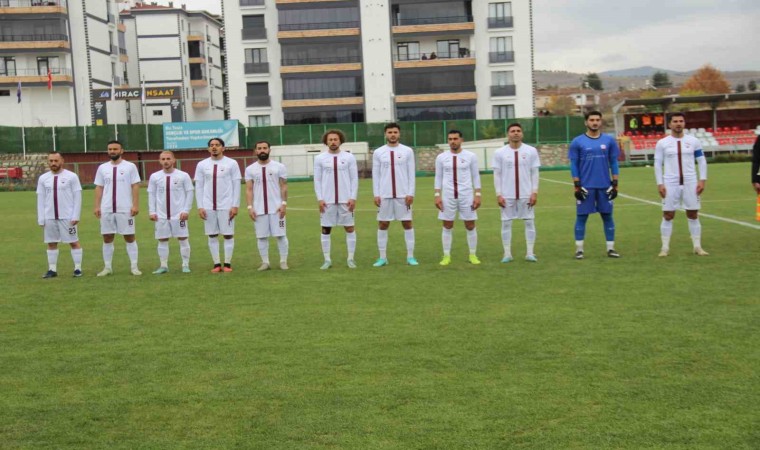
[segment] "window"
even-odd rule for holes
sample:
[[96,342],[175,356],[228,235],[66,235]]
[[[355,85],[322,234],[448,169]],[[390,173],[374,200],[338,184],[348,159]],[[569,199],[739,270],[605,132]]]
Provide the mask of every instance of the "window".
[[181,30],[184,31],[185,27],[185,24],[183,20],[180,21],[181,26]]
[[264,15],[242,15],[243,22],[242,20],[244,30],[245,29],[251,29],[264,28],[265,26]]
[[360,18],[359,9],[355,6],[349,7],[328,7],[301,9],[279,9],[278,14],[279,18],[278,22],[280,31],[336,28],[343,28],[358,27]]
[[513,27],[513,20],[511,8],[511,2],[504,2],[500,3],[490,3],[489,5],[488,28],[509,28]]
[[421,58],[419,47],[419,42],[402,42],[397,44],[397,58],[399,61],[416,60]]
[[209,62],[209,64],[213,64],[213,59],[210,55],[208,58]]
[[493,107],[493,119],[510,119],[515,117],[514,105],[497,105]]
[[333,43],[320,43],[281,45],[282,57],[282,65],[334,64],[360,62],[360,44],[357,42],[337,42]]
[[437,58],[454,58],[459,57],[459,40],[438,40],[437,43]]
[[397,95],[405,95],[462,92],[475,92],[474,70],[456,70],[452,67],[445,71],[415,72],[396,72],[394,78]]
[[492,85],[497,86],[505,86],[514,85],[514,71],[498,71],[492,73]]
[[269,115],[253,115],[248,117],[249,121],[248,127],[263,127],[270,126],[271,120]]
[[0,59],[0,75],[11,76],[16,76],[16,65],[14,57],[5,57]]
[[268,87],[268,83],[246,83],[246,107],[266,107],[271,105]]
[[362,81],[362,77],[357,76],[355,77],[332,77],[310,78],[289,78],[283,80],[283,98],[286,100],[319,98],[330,98],[355,97],[363,95]]
[[152,113],[153,116],[163,116],[163,111],[161,110],[153,110]]
[[245,63],[249,64],[254,63],[263,63],[267,62],[267,55],[266,48],[256,48],[252,49],[244,49],[245,57]]
[[10,90],[0,90],[0,97],[9,96],[10,96]]
[[490,39],[490,45],[489,62],[493,63],[514,62],[514,55],[512,37],[494,37]]
[[59,61],[58,57],[37,57],[37,74],[43,76],[47,76],[48,68],[52,74],[59,74],[60,72]]

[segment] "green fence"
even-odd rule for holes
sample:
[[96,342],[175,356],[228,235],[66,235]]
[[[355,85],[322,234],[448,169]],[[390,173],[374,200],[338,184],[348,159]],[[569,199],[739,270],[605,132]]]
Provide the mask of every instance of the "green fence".
[[[63,153],[105,151],[108,140],[117,139],[123,143],[125,149],[130,151],[163,149],[163,127],[159,125],[109,125],[81,127],[26,127],[22,132],[22,128],[0,126],[0,153],[43,153],[55,149]],[[457,129],[463,132],[465,141],[505,138],[507,125],[516,121],[523,126],[525,143],[567,143],[575,136],[585,131],[583,117],[568,116],[564,117],[544,117],[498,120],[464,120],[401,122],[403,142],[414,147],[429,147],[446,142],[447,130]],[[383,123],[349,123],[345,124],[318,124],[239,128],[239,137],[241,146],[254,149],[256,141],[267,140],[273,145],[299,145],[320,143],[323,133],[329,129],[341,129],[346,135],[348,140],[354,142],[368,142],[371,148],[378,147],[384,144]]]

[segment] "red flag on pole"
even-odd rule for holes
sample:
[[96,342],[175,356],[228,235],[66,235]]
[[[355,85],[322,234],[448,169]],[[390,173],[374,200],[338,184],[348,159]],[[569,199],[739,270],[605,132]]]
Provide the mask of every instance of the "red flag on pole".
[[47,79],[47,88],[48,90],[52,90],[53,82],[52,77],[52,73],[50,68],[48,68]]

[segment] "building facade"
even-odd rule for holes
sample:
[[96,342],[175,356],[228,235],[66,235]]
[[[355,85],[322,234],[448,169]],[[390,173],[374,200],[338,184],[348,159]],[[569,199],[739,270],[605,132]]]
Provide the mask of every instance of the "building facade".
[[532,2],[474,1],[384,0],[224,0],[223,5],[228,89],[230,117],[250,126],[336,122],[370,122],[453,119],[498,119],[533,116]]

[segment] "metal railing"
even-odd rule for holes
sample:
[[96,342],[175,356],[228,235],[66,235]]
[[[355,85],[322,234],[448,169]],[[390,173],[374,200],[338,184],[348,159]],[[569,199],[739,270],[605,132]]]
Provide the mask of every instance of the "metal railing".
[[265,0],[239,0],[239,6],[261,6],[265,5]]
[[207,77],[206,77],[205,73],[197,74],[190,73],[190,80],[193,81],[207,81]]
[[474,84],[472,85],[437,85],[415,86],[411,86],[397,85],[397,95],[433,94],[448,93],[471,92],[475,92],[476,88]]
[[198,49],[194,50],[189,50],[188,53],[188,57],[191,58],[205,58],[205,53],[201,50]]
[[115,15],[111,13],[107,13],[107,21],[110,23],[116,24],[116,20]]
[[126,55],[127,53],[127,49],[122,47],[119,47],[119,54],[122,55]]
[[473,22],[473,15],[457,15],[459,16],[435,17],[400,18],[395,18],[393,22],[393,26],[422,25],[456,23],[462,23]]
[[503,17],[488,17],[488,29],[495,28],[513,28],[513,16],[505,16]]
[[489,63],[493,63],[514,62],[514,51],[503,51],[499,52],[489,52]]
[[299,92],[283,93],[283,100],[316,99],[343,98],[354,97],[363,97],[363,92],[354,90],[349,91],[338,91],[316,92]]
[[66,0],[0,0],[0,7],[31,7],[54,6],[58,6],[67,7]]
[[194,97],[192,101],[194,103],[209,103],[209,98],[207,97]]
[[110,51],[112,55],[118,55],[119,53],[119,49],[117,45],[110,44]]
[[[43,71],[38,69],[14,69],[10,70],[0,71],[0,77],[32,76],[47,76],[47,70]],[[51,69],[51,75],[68,75],[70,76],[72,72],[70,68],[58,68],[54,69]]]
[[261,62],[259,63],[244,63],[244,73],[249,74],[269,73],[269,62]]
[[271,106],[271,97],[268,95],[262,95],[258,96],[245,96],[246,102],[246,107],[266,107]]
[[66,34],[33,34],[29,35],[0,35],[0,42],[17,42],[40,41],[68,41],[68,38]]
[[278,30],[281,31],[317,30],[330,29],[355,28],[360,28],[360,21],[346,21],[344,22],[333,22],[311,23],[289,24],[278,24]]
[[113,78],[113,84],[116,86],[120,86],[124,83],[122,83],[122,79],[119,77],[117,76]]
[[490,87],[491,95],[492,97],[497,96],[516,96],[516,85],[512,84],[510,85],[493,85]]
[[285,58],[280,61],[283,66],[302,65],[332,64],[353,63],[361,62],[361,58],[358,54],[354,56],[345,56],[302,58]]
[[267,33],[266,28],[260,27],[262,28],[244,28],[241,30],[242,34],[242,40],[267,39]]
[[458,52],[442,53],[435,52],[427,53],[414,53],[404,54],[394,53],[393,55],[394,61],[410,61],[444,59],[475,58],[475,52],[468,49],[460,48]]
[[191,36],[199,36],[203,39],[205,39],[206,35],[204,31],[199,31],[191,29],[188,29],[188,35]]

